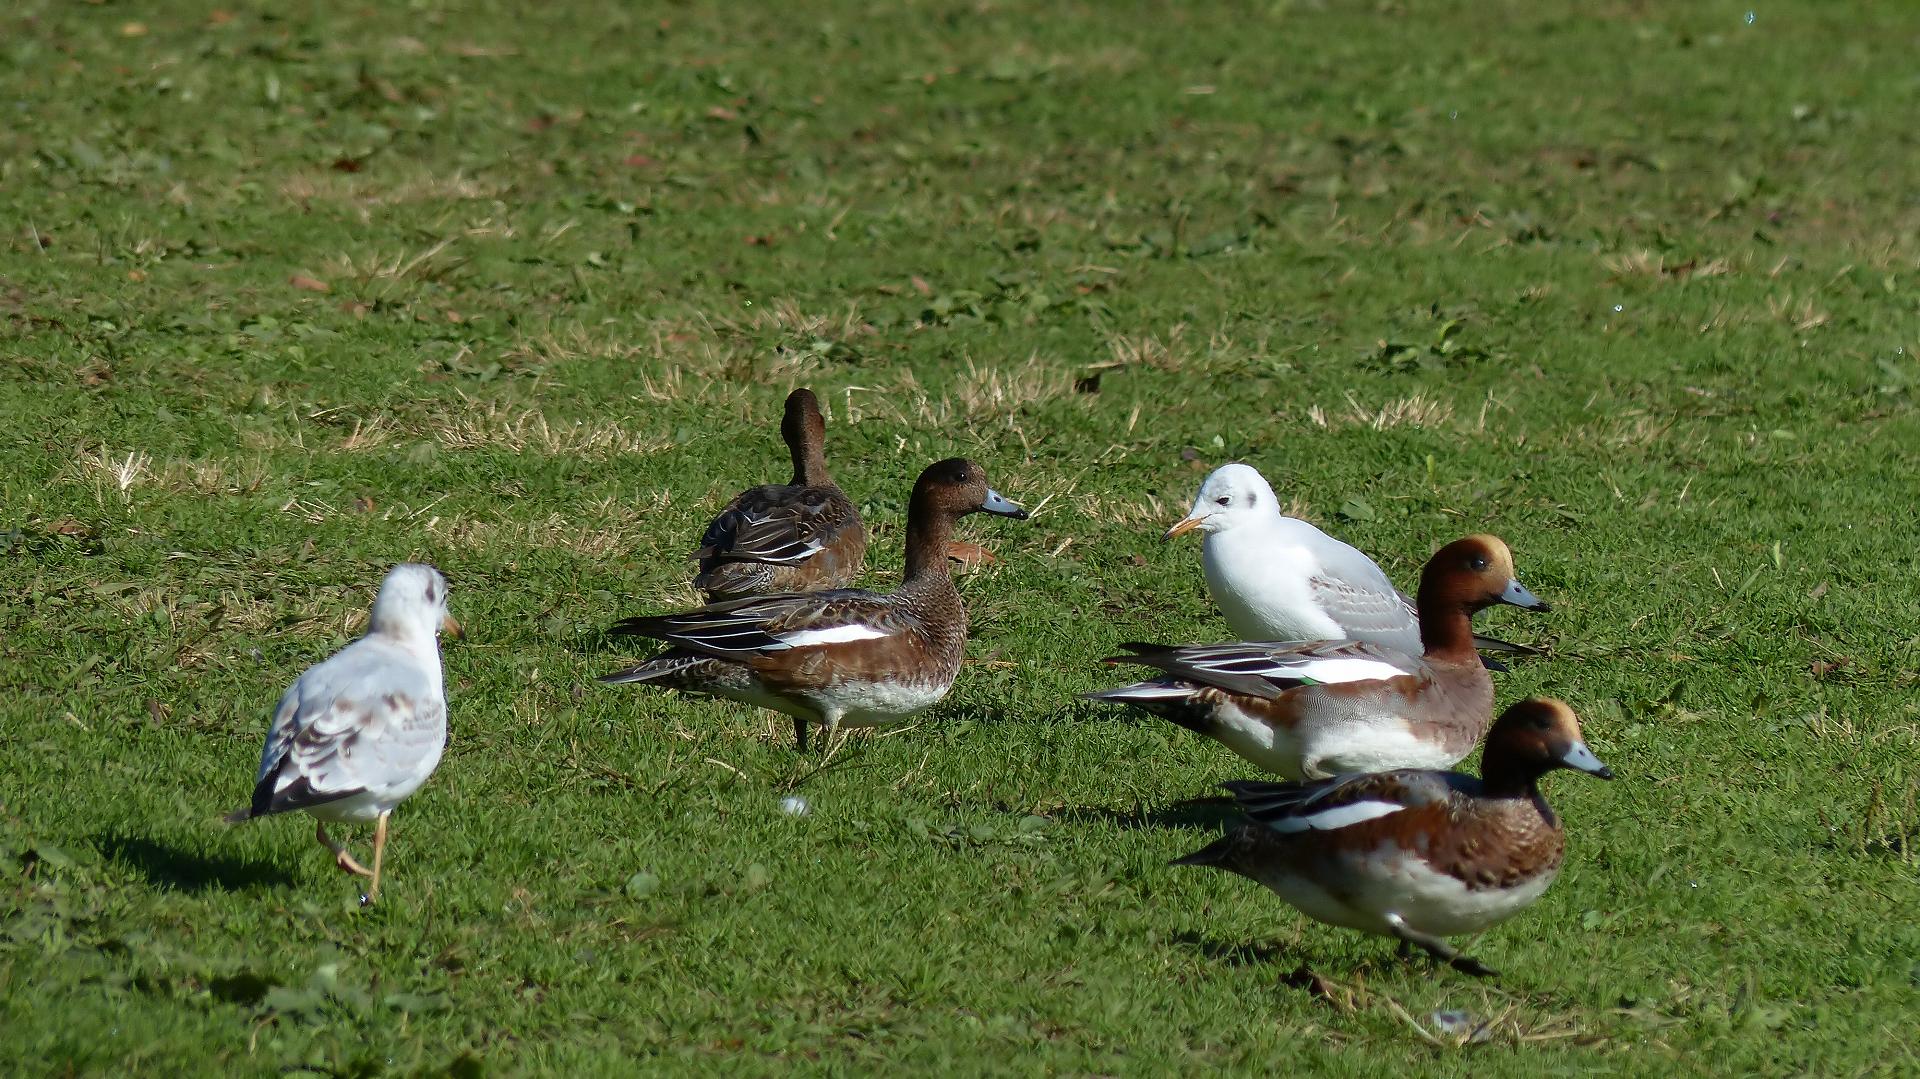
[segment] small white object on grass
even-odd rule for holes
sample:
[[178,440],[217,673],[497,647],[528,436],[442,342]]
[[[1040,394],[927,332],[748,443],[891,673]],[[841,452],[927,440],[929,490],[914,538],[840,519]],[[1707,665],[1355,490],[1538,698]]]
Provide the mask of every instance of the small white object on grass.
[[779,804],[782,812],[790,816],[805,816],[810,810],[809,802],[804,797],[797,795],[789,795],[781,799]]

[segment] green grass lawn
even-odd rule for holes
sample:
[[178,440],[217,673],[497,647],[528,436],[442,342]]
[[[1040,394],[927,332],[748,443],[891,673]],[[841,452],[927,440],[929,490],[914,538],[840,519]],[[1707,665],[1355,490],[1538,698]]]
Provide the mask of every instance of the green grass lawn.
[[[0,533],[0,1055],[13,1073],[587,1074],[628,1069],[1105,1073],[1858,1073],[1920,1070],[1919,834],[1920,467],[1920,10],[1895,4],[1384,3],[609,5],[54,2],[21,0],[0,16]],[[1544,691],[1570,700],[1618,782],[1547,781],[1571,834],[1567,868],[1540,904],[1465,946],[1505,976],[1492,984],[1394,959],[1391,943],[1309,923],[1245,880],[1163,864],[1207,842],[1218,819],[1179,805],[1251,769],[1171,724],[1076,699],[1131,674],[1098,665],[1124,639],[1221,639],[1193,542],[1161,543],[1208,467],[1234,458],[1258,464],[1299,514],[1370,552],[1404,583],[1444,540],[1495,531],[1553,614],[1491,613],[1485,630],[1550,650],[1497,680],[1501,702]],[[591,681],[637,653],[598,634],[614,618],[690,604],[688,551],[725,497],[786,472],[776,428],[783,395],[804,383],[830,404],[829,457],[875,533],[870,584],[897,580],[906,491],[926,462],[965,453],[1035,519],[963,524],[999,561],[965,576],[971,660],[950,697],[910,731],[856,741],[823,773],[771,713]],[[396,814],[381,905],[363,912],[300,818],[220,825],[246,799],[269,709],[289,680],[357,634],[381,573],[405,558],[440,565],[470,638],[447,646],[452,741],[438,775]],[[1470,1044],[1433,1015],[1447,1009],[1482,1027]]]

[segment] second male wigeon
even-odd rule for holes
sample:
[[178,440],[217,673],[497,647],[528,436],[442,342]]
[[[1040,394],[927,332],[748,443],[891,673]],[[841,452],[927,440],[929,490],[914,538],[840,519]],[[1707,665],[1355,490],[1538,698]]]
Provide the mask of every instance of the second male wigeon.
[[1430,559],[1423,571],[1418,600],[1424,651],[1416,656],[1376,644],[1348,640],[1272,644],[1236,643],[1179,647],[1126,643],[1132,653],[1108,661],[1152,666],[1167,673],[1158,679],[1088,695],[1092,699],[1132,704],[1216,740],[1263,769],[1295,780],[1399,768],[1444,768],[1469,754],[1492,719],[1493,686],[1475,648],[1470,618],[1475,612],[1500,602],[1540,611],[1548,607],[1515,578],[1510,551],[1498,537],[1477,534],[1447,544]]
[[[1307,522],[1285,516],[1269,483],[1254,467],[1238,462],[1217,467],[1203,482],[1188,514],[1165,531],[1168,540],[1196,529],[1203,534],[1202,565],[1209,592],[1234,634],[1246,641],[1355,640],[1377,644],[1413,655],[1422,650],[1416,607],[1369,556]],[[1477,635],[1476,646],[1491,651],[1533,654],[1535,649]],[[1486,664],[1496,670],[1504,668],[1490,659]]]
[[810,722],[826,726],[830,737],[841,728],[892,725],[944,698],[962,663],[967,632],[967,614],[950,575],[947,552],[956,520],[977,511],[1024,520],[1027,512],[989,487],[982,468],[968,459],[953,458],[930,464],[914,485],[908,512],[905,581],[891,594],[851,589],[738,599],[676,614],[630,618],[614,626],[611,632],[659,638],[673,647],[644,663],[599,679],[609,683],[641,682],[748,702],[793,716],[798,744],[804,752]]
[[787,397],[781,431],[791,456],[794,474],[790,483],[757,486],[738,494],[709,525],[694,556],[700,569],[694,583],[711,602],[754,595],[798,592],[845,587],[861,572],[867,543],[866,529],[858,511],[829,475],[824,454],[825,422],[816,397],[810,389],[797,388]]
[[1565,767],[1611,780],[1613,774],[1586,746],[1572,710],[1561,701],[1536,697],[1511,706],[1491,728],[1479,779],[1461,773],[1412,770],[1345,776],[1310,784],[1226,783],[1248,818],[1207,847],[1172,864],[1218,867],[1252,879],[1316,921],[1399,939],[1473,975],[1488,976],[1495,972],[1452,949],[1442,938],[1484,930],[1539,899],[1558,873],[1565,851],[1564,828],[1537,788],[1541,775]]

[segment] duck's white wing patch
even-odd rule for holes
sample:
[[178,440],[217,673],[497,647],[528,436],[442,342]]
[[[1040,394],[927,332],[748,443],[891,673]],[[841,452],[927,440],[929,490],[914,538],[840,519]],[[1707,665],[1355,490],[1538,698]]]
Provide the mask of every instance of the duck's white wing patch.
[[1199,691],[1193,684],[1155,681],[1138,683],[1123,687],[1087,694],[1088,698],[1122,703],[1131,702],[1179,701],[1194,697]]
[[1363,800],[1313,812],[1267,820],[1268,826],[1281,833],[1296,833],[1310,831],[1330,831],[1377,819],[1408,808],[1401,803],[1376,800]]
[[1353,641],[1328,641],[1298,643],[1236,643],[1185,647],[1172,651],[1179,664],[1163,666],[1180,677],[1190,677],[1238,692],[1248,691],[1227,679],[1257,679],[1283,686],[1307,683],[1338,683],[1392,678],[1416,671],[1419,661],[1394,650]]
[[795,631],[778,635],[775,639],[788,648],[794,648],[877,639],[889,636],[889,631],[868,625],[858,623]]
[[1275,662],[1272,673],[1283,678],[1320,683],[1338,683],[1388,679],[1407,673],[1403,668],[1382,660],[1340,656],[1330,657],[1304,657],[1288,662]]

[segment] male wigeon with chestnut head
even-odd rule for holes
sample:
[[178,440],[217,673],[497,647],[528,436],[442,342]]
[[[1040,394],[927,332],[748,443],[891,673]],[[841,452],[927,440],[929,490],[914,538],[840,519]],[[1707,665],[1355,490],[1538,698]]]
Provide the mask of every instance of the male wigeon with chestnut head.
[[962,664],[967,633],[967,614],[950,575],[948,552],[957,519],[978,512],[1025,520],[1027,512],[989,487],[980,465],[957,457],[928,465],[914,486],[908,511],[905,580],[891,594],[849,589],[731,600],[679,614],[629,618],[610,631],[663,639],[673,647],[643,663],[600,679],[609,683],[641,682],[748,702],[793,716],[798,744],[804,752],[809,723],[824,725],[831,739],[841,728],[891,725],[943,699]]
[[1125,643],[1132,654],[1108,660],[1159,668],[1164,676],[1088,697],[1135,705],[1218,741],[1265,770],[1295,780],[1399,768],[1445,768],[1466,756],[1487,728],[1493,709],[1493,684],[1476,651],[1471,616],[1498,602],[1538,611],[1549,608],[1515,578],[1512,557],[1505,543],[1489,534],[1454,540],[1432,556],[1424,569],[1417,600],[1424,651],[1418,656],[1368,642],[1235,643],[1178,647]]
[[1610,780],[1613,774],[1586,745],[1572,710],[1558,699],[1534,698],[1513,705],[1490,731],[1479,779],[1455,772],[1408,770],[1340,777],[1310,784],[1226,783],[1248,818],[1207,847],[1172,864],[1217,867],[1252,879],[1317,921],[1398,939],[1472,975],[1489,976],[1495,972],[1451,948],[1442,938],[1485,930],[1537,900],[1556,877],[1565,853],[1564,827],[1537,789],[1541,775],[1565,767]]

